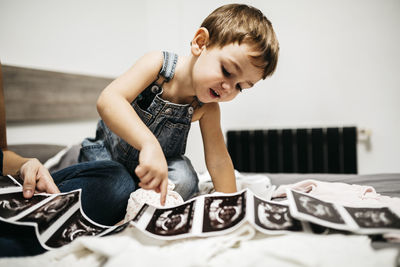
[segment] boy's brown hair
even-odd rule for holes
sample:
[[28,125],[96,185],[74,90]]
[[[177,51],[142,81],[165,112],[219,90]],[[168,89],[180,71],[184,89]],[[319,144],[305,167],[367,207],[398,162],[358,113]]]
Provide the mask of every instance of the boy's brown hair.
[[259,52],[257,56],[252,56],[257,64],[254,65],[263,69],[263,79],[273,74],[277,66],[279,49],[279,44],[271,23],[264,15],[261,11],[254,7],[242,4],[229,4],[220,7],[213,11],[203,22],[200,26],[207,29],[209,33],[209,40],[208,47],[218,46],[221,47],[233,43],[245,43],[254,47],[254,50]]

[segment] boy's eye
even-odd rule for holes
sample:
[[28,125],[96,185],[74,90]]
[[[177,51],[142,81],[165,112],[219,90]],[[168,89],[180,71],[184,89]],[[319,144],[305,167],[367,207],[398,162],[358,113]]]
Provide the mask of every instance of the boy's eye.
[[224,76],[228,77],[232,74],[230,73],[226,70],[224,66],[222,66],[222,71]]
[[239,83],[238,85],[237,83],[236,87],[241,93],[243,89],[242,88]]

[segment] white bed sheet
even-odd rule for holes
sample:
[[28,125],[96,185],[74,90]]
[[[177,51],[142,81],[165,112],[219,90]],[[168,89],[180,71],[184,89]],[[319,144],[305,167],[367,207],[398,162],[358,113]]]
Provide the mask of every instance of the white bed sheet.
[[91,237],[81,237],[70,244],[57,250],[51,251],[39,256],[19,258],[8,258],[0,260],[0,266],[28,266],[33,267],[38,266],[103,266],[107,267],[128,266],[237,266],[245,267],[270,266],[278,267],[307,266],[331,267],[360,266],[366,267],[381,266],[396,266],[397,249],[391,249],[375,250],[371,248],[369,239],[365,236],[333,234],[329,235],[320,235],[300,233],[294,233],[277,236],[269,236],[256,232],[252,226],[245,224],[234,232],[223,236],[203,238],[194,238],[175,241],[162,241],[153,239],[133,228],[128,228],[118,235],[101,238]]

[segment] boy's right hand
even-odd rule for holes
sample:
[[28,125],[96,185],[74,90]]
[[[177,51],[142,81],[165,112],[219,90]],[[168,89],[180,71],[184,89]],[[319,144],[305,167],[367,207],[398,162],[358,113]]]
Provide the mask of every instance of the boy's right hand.
[[161,205],[165,205],[167,191],[168,181],[168,168],[166,160],[160,146],[144,146],[141,150],[139,154],[139,164],[134,171],[140,180],[139,186],[144,189],[152,190],[152,189],[161,194],[160,201]]

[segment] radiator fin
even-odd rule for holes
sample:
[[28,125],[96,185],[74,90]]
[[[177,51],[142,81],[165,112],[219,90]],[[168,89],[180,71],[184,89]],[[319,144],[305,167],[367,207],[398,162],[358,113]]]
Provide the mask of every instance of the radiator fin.
[[235,167],[238,171],[247,172],[290,173],[357,173],[357,127],[332,127],[330,128],[315,128],[252,130],[227,131],[227,146]]

